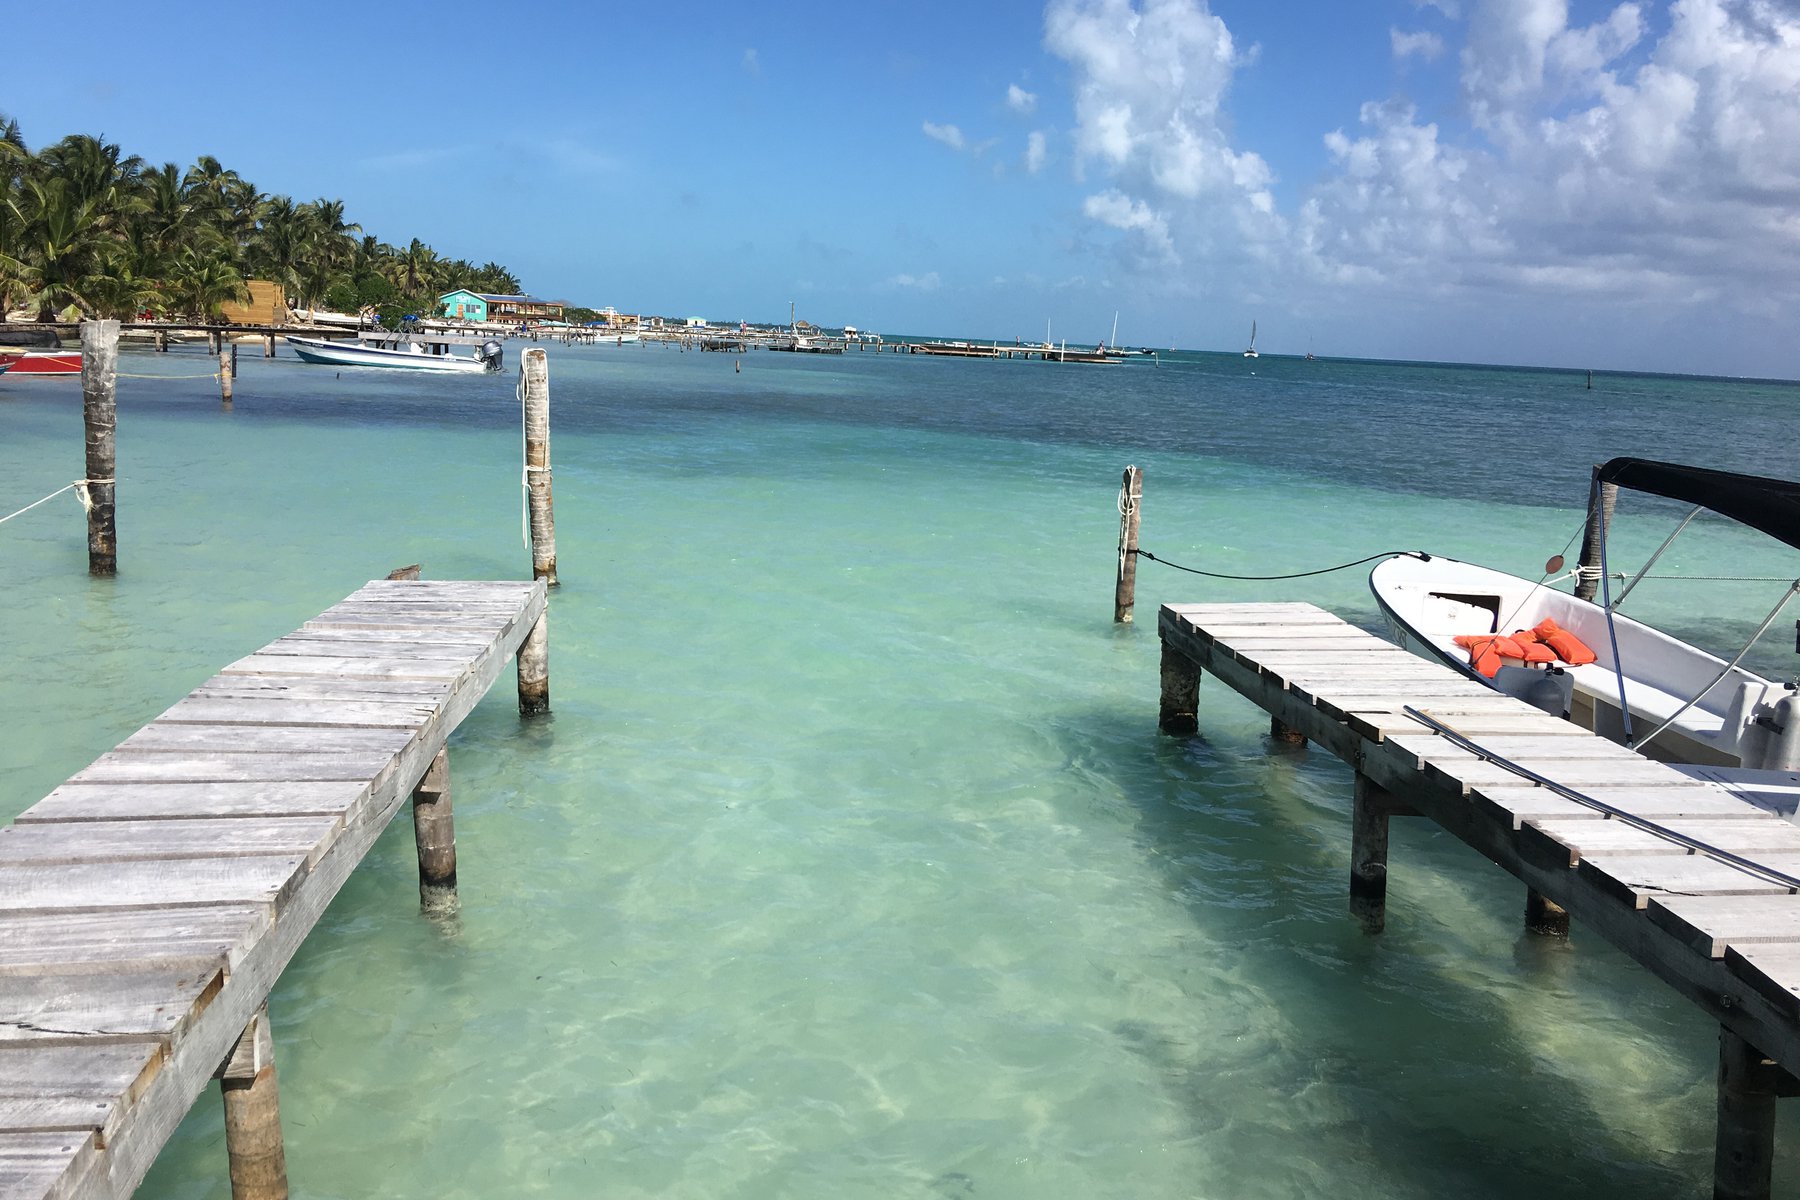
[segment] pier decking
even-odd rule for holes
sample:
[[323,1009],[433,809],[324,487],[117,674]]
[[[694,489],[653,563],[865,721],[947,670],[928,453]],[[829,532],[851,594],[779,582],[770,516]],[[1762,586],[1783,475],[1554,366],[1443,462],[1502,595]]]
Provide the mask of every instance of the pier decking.
[[[1571,724],[1423,660],[1314,606],[1303,604],[1163,605],[1161,726],[1172,733],[1195,732],[1200,674],[1207,672],[1271,713],[1277,734],[1305,736],[1355,768],[1349,904],[1372,932],[1385,922],[1389,817],[1426,815],[1529,886],[1528,910],[1566,915],[1605,938],[1697,1005],[1721,1026],[1716,1197],[1768,1196],[1776,1096],[1794,1094],[1800,1063],[1800,844],[1800,828],[1745,799],[1795,795],[1800,776],[1777,772],[1733,773],[1653,762]],[[1603,803],[1610,812],[1571,799],[1499,765],[1500,757]],[[1451,728],[1479,750],[1472,750],[1405,713],[1409,705]]]
[[[210,1079],[273,1082],[264,1004],[280,973],[340,887],[408,796],[444,788],[442,752],[448,737],[519,652],[522,709],[542,710],[545,682],[526,703],[528,657],[541,664],[546,608],[545,582],[370,582],[293,633],[232,664],[0,830],[0,1198],[128,1197]],[[279,1131],[271,1151],[279,1171]],[[232,1146],[235,1185],[240,1151]]]

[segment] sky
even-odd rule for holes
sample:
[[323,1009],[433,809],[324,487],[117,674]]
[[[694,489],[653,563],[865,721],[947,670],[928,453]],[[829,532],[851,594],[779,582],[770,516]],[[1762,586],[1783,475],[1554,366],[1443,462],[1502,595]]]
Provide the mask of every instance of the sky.
[[[344,199],[350,220],[391,243],[421,238],[444,255],[507,264],[533,294],[594,307],[723,321],[801,319],[883,332],[1091,343],[1113,335],[1124,345],[1242,350],[1255,322],[1261,352],[1800,378],[1800,0],[1049,0],[1048,4],[908,2],[904,4],[537,5],[503,16],[490,5],[433,4],[428,12],[264,6],[86,5],[80,54],[12,55],[0,69],[0,103],[34,149],[76,132],[101,135],[154,164],[212,154],[269,193]],[[66,14],[38,4],[8,14],[13,45],[66,42]]]

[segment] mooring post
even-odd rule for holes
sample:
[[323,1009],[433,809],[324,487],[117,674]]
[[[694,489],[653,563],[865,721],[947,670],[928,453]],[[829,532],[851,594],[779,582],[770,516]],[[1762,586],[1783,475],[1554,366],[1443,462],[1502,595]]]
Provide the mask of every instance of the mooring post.
[[1392,806],[1388,792],[1359,772],[1355,777],[1353,799],[1350,891],[1350,910],[1368,934],[1378,934],[1384,930],[1388,866],[1389,829]]
[[1197,730],[1197,711],[1200,671],[1198,664],[1174,648],[1164,638],[1161,649],[1159,728],[1164,732],[1177,735],[1194,734]]
[[118,545],[116,539],[115,480],[116,384],[120,323],[116,320],[84,321],[81,328],[82,352],[83,404],[86,451],[86,476],[81,490],[87,521],[90,576],[115,576]]
[[449,915],[458,911],[455,841],[447,749],[439,750],[412,793],[412,804],[419,869],[421,911],[428,915]]
[[166,329],[158,329],[155,335],[155,350],[160,353],[166,353],[168,350],[168,333]]
[[550,711],[547,626],[548,616],[547,611],[538,618],[517,653],[519,708],[522,716],[534,716]]
[[1579,560],[1579,568],[1574,593],[1577,598],[1592,601],[1600,590],[1601,549],[1612,519],[1617,502],[1618,488],[1616,484],[1598,482],[1598,476],[1601,468],[1597,463],[1593,468],[1593,485],[1590,489],[1588,509]]
[[235,1049],[218,1071],[225,1113],[225,1133],[233,1200],[286,1200],[288,1192],[275,1065],[266,1002],[243,1032]]
[[1571,921],[1567,910],[1535,890],[1528,887],[1525,910],[1525,925],[1528,931],[1545,936],[1568,937]]
[[529,348],[521,356],[519,391],[524,410],[525,448],[525,471],[528,496],[529,525],[534,579],[543,578],[551,588],[557,585],[549,439],[549,390],[546,350]]
[[265,358],[270,359],[276,357],[276,341],[274,333],[269,333],[264,335],[264,354]]
[[1767,1200],[1771,1195],[1777,1092],[1775,1084],[1778,1070],[1758,1049],[1730,1030],[1721,1026],[1718,1081],[1714,1200]]
[[220,353],[221,343],[222,342],[221,335],[217,330],[208,331],[208,353],[212,356],[216,356]]
[[1124,471],[1119,500],[1120,526],[1115,594],[1115,623],[1131,623],[1133,619],[1141,507],[1143,472],[1134,465],[1129,465]]
[[233,403],[236,345],[232,344],[228,350],[220,352],[218,375],[222,405],[229,408]]

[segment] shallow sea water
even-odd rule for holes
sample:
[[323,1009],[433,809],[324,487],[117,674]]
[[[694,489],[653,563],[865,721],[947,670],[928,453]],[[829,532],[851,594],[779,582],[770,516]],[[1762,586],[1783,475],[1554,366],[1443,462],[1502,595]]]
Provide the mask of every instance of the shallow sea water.
[[[559,574],[551,624],[553,717],[521,725],[505,678],[451,741],[463,914],[448,925],[419,918],[411,832],[397,821],[344,888],[272,996],[290,1175],[296,1197],[1440,1197],[1691,1197],[1711,1179],[1714,1027],[1593,935],[1550,944],[1520,932],[1521,887],[1422,822],[1395,822],[1388,933],[1366,939],[1346,916],[1350,771],[1328,754],[1273,749],[1260,711],[1215,682],[1203,685],[1200,738],[1156,734],[1156,604],[1224,598],[1310,600],[1374,628],[1364,569],[1280,583],[1218,582],[1143,563],[1136,627],[1110,624],[1118,475],[1128,461],[1147,470],[1143,546],[1176,562],[1222,572],[1277,574],[1415,546],[1530,574],[1579,529],[1589,463],[1624,452],[1791,475],[1794,385],[1547,372],[1199,356],[1100,369],[877,356],[709,355],[642,347],[550,348]],[[120,577],[89,581],[79,508],[66,496],[0,527],[0,581],[12,668],[0,686],[0,819],[16,814],[214,672],[395,566],[421,560],[428,578],[523,577],[514,377],[445,380],[267,362],[243,348],[235,411],[223,414],[198,352],[130,355],[120,385]],[[0,510],[12,511],[82,473],[79,392],[66,382],[0,380]],[[1783,585],[1655,582],[1632,595],[1637,614],[1731,652]],[[203,1095],[139,1194],[197,1199],[229,1195],[217,1098]],[[1663,560],[1670,573],[1794,576],[1794,554],[1733,526],[1708,521]],[[1669,505],[1626,498],[1615,556],[1640,562],[1679,517]],[[1777,1187],[1800,1183],[1795,1120],[1784,1115]],[[1782,623],[1756,661],[1791,675]]]

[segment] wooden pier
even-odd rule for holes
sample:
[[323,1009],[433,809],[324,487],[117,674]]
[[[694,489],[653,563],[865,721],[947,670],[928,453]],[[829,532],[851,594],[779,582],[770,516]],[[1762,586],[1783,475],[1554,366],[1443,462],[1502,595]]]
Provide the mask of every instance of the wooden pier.
[[127,1198],[210,1079],[221,1078],[234,1197],[262,1199],[287,1195],[265,1001],[301,942],[393,815],[412,798],[420,853],[422,907],[439,912],[454,903],[455,865],[444,748],[450,734],[518,654],[522,712],[548,708],[546,582],[373,582],[271,645],[231,665],[0,830],[0,1198]]
[[[1355,769],[1349,892],[1351,910],[1374,933],[1385,923],[1389,818],[1426,815],[1529,886],[1527,910],[1561,912],[1619,948],[1714,1018],[1721,1030],[1715,1196],[1734,1199],[1769,1196],[1776,1097],[1800,1093],[1800,830],[1765,807],[1800,794],[1800,775],[1673,766],[1651,761],[1565,721],[1414,656],[1311,605],[1299,604],[1163,605],[1159,617],[1162,657],[1161,727],[1172,734],[1196,731],[1199,676],[1207,672],[1271,713],[1274,735],[1292,734],[1330,750]],[[1598,809],[1501,766],[1501,758],[1603,805]],[[1455,737],[1439,732],[1406,711],[1410,707],[1453,729]]]

